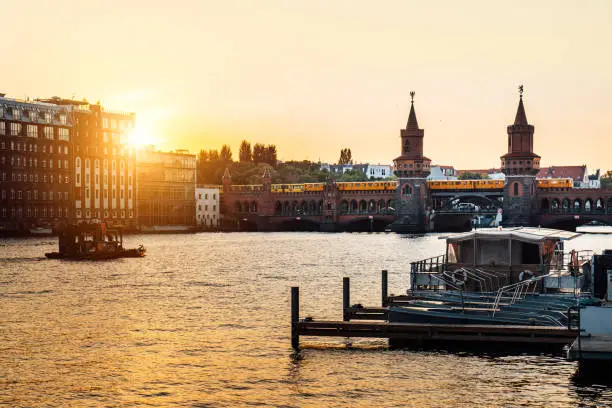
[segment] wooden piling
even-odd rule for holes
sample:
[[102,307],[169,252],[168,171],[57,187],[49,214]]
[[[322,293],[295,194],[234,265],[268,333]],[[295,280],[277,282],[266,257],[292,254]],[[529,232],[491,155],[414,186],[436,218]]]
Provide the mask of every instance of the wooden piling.
[[299,318],[299,287],[292,287],[291,290],[291,344],[293,349],[297,351],[299,348],[299,332],[298,328]]
[[388,302],[388,271],[386,270],[382,270],[381,275],[381,295],[382,301],[381,303],[382,307],[386,307]]
[[343,277],[343,321],[347,321],[350,320],[349,316],[347,312],[350,307],[350,282],[349,277]]

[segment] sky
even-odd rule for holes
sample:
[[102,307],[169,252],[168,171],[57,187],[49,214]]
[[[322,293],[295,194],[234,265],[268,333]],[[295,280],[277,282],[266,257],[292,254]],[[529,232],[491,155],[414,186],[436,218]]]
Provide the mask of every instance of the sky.
[[496,168],[507,149],[506,126],[513,122],[518,102],[518,85],[524,85],[524,103],[529,122],[535,126],[534,151],[542,157],[542,166],[586,164],[590,169],[612,169],[612,50],[611,1],[411,1],[310,0],[300,1],[248,0],[151,2],[135,0],[92,2],[78,0],[1,0],[3,40],[0,44],[0,91],[15,98],[73,97],[101,103],[109,109],[136,111],[139,134],[162,150],[189,149],[192,153],[229,143],[236,159],[240,140],[276,145],[282,160],[338,161],[341,148],[349,147],[356,162],[389,163],[400,154],[400,128],[405,127],[410,107],[410,91],[416,91],[415,105],[419,126],[425,130],[424,152],[435,164],[454,165],[457,169]]

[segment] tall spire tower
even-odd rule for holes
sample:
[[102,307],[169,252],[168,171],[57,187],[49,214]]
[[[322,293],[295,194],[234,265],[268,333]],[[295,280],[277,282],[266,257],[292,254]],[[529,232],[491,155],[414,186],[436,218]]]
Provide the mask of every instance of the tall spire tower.
[[514,123],[507,127],[508,139],[508,152],[501,157],[501,168],[505,175],[503,203],[503,225],[508,226],[532,225],[532,215],[536,206],[536,178],[540,165],[540,157],[533,152],[533,141],[534,127],[528,123],[523,102],[523,85],[518,87],[520,99]]
[[394,171],[396,176],[401,177],[427,177],[430,172],[430,168],[431,160],[423,155],[423,148],[424,130],[419,128],[414,107],[414,100],[415,92],[411,90],[411,106],[406,128],[400,130],[401,144],[401,154],[394,159]]
[[533,152],[533,141],[534,127],[528,123],[522,98],[523,94],[523,86],[519,85],[519,92],[520,98],[514,124],[507,126],[508,140],[508,151],[505,155],[501,156],[501,167],[503,172],[507,175],[537,175],[540,165],[540,157]]
[[414,90],[411,94],[411,105],[406,128],[400,130],[401,144],[400,156],[394,158],[394,173],[398,178],[398,186],[396,194],[395,206],[397,218],[391,226],[392,230],[398,232],[424,232],[426,227],[426,209],[428,197],[426,179],[430,172],[431,160],[423,155],[423,148],[424,130],[419,128],[414,107]]

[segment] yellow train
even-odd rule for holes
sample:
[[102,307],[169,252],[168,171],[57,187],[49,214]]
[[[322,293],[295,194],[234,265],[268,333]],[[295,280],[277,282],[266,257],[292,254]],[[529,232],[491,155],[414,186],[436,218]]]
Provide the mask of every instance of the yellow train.
[[536,179],[536,185],[538,189],[566,189],[573,188],[574,183],[571,178],[554,178],[549,179]]
[[396,190],[397,186],[397,181],[375,181],[373,182],[338,182],[337,184],[339,191],[392,191]]
[[322,192],[323,190],[324,183],[304,183],[304,191],[309,192]]
[[457,191],[468,190],[503,190],[504,184],[504,180],[494,179],[479,179],[475,180],[431,180],[427,181],[427,185],[430,190],[453,190]]
[[272,184],[271,187],[271,191],[274,193],[299,193],[304,192],[304,184]]
[[[504,180],[492,179],[480,179],[476,180],[431,180],[427,181],[427,185],[430,190],[450,190],[457,191],[480,190],[502,190],[504,187]],[[536,185],[538,189],[565,189],[573,187],[573,182],[571,178],[558,178],[554,179],[536,179]]]

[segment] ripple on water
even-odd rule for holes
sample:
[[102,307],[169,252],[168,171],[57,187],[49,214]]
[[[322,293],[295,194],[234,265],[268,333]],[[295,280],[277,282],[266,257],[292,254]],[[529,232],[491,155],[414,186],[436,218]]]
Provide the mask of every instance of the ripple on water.
[[[612,388],[599,377],[590,378],[577,374],[576,365],[554,355],[523,355],[458,353],[435,351],[388,350],[384,341],[363,339],[304,339],[301,353],[293,354],[289,346],[289,287],[300,285],[301,314],[330,319],[340,318],[342,276],[351,277],[352,301],[366,305],[379,305],[378,281],[381,269],[389,269],[389,292],[404,293],[410,261],[443,253],[444,248],[437,236],[403,236],[391,234],[246,233],[236,234],[156,235],[125,236],[125,246],[145,245],[149,249],[145,258],[103,263],[48,261],[42,256],[57,244],[48,238],[0,240],[0,388],[0,406],[155,406],[227,407],[251,405],[282,407],[322,406],[509,407],[590,407],[612,405]],[[568,243],[568,248],[612,248],[612,237],[583,237]]]

